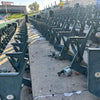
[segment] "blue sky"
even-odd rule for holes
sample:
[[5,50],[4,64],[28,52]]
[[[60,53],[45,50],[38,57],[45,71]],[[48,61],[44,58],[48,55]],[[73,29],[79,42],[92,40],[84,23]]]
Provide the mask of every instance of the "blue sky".
[[25,6],[29,7],[27,6],[35,1],[37,1],[39,3],[40,7],[40,9],[45,9],[43,8],[49,5],[47,4],[51,5],[51,2],[54,6],[54,1],[58,2],[57,3],[57,4],[61,1],[59,0],[0,0],[0,2],[3,1],[11,1],[15,3],[13,4],[20,5],[18,4],[23,5],[27,5]]

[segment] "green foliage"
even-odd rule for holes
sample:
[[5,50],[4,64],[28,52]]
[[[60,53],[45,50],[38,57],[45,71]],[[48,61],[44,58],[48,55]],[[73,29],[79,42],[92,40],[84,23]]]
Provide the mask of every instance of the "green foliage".
[[[13,14],[9,16],[8,19],[15,19],[20,18],[24,18],[26,16],[23,14]],[[30,16],[31,16],[36,14],[40,11],[33,13],[27,15]]]
[[34,2],[33,3],[29,5],[30,12],[38,12],[39,11],[39,7],[40,7],[38,3],[36,1]]
[[0,29],[4,27],[9,23],[9,24],[13,22],[15,22],[15,20],[13,20],[0,24]]
[[32,13],[27,16],[29,16],[36,15],[38,12],[34,13]]
[[20,18],[24,18],[26,16],[23,14],[13,14],[7,18],[9,19],[13,19]]

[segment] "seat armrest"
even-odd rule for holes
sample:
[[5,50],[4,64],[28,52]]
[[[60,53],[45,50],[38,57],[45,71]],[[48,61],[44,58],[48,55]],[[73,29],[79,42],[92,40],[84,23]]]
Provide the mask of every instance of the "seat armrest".
[[58,28],[55,27],[51,29],[57,30],[61,30],[63,28]]
[[85,39],[85,37],[79,36],[72,36],[68,38],[72,39]]
[[12,76],[10,77],[15,76],[19,75],[19,73],[17,72],[11,72],[9,73],[0,73],[0,77],[7,77]]
[[67,32],[67,34],[71,32],[69,31],[59,31],[60,34],[66,34]]
[[58,26],[48,26],[51,28],[56,28]]
[[14,57],[18,57],[17,58],[21,56],[22,56],[23,53],[21,52],[16,52],[12,53],[6,53],[6,56]]

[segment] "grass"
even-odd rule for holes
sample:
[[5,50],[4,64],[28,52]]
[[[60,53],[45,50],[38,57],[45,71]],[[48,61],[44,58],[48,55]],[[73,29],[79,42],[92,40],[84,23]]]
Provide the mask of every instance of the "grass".
[[30,16],[35,15],[39,13],[39,10],[38,12],[29,14],[27,15]]
[[0,29],[4,27],[9,23],[9,24],[15,21],[16,20],[11,20],[13,21],[10,21],[0,24]]
[[[20,18],[24,18],[26,16],[23,14],[13,14],[9,16],[8,19],[15,19]],[[35,13],[28,14],[28,16],[31,16],[37,14],[39,12]]]
[[26,16],[23,14],[13,14],[7,18],[10,19],[15,19],[20,18],[24,18]]
[[[23,14],[13,14],[9,16],[8,19],[8,20],[20,18],[24,18],[26,16]],[[10,21],[0,24],[0,28],[4,27],[5,26],[9,23],[11,23],[15,21],[15,20],[11,21]],[[37,14],[39,12],[35,13],[28,14],[28,16],[31,16]]]

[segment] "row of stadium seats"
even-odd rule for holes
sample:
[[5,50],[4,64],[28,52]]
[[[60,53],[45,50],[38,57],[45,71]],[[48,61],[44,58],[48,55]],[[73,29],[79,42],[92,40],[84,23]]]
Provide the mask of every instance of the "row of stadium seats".
[[[48,17],[46,16],[42,16],[42,14],[38,15],[31,16],[29,20],[34,25],[36,29],[38,29],[41,33],[49,42],[49,43],[53,45],[55,50],[54,50],[50,52],[50,56],[55,58],[58,59],[66,59],[71,61],[71,65],[66,67],[59,72],[58,71],[58,76],[60,76],[62,74],[69,76],[72,74],[72,69],[82,74],[87,76],[88,78],[87,82],[88,86],[88,90],[95,95],[100,97],[100,93],[99,95],[100,89],[100,80],[97,79],[100,78],[100,75],[96,75],[100,72],[100,67],[99,69],[100,63],[99,64],[100,55],[100,48],[93,48],[89,49],[88,46],[92,45],[91,44],[87,46],[87,41],[89,40],[93,42],[91,43],[96,43],[97,47],[99,47],[100,40],[100,36],[98,37],[96,36],[99,31],[100,33],[100,13],[97,8],[92,7],[90,8],[87,7],[87,8],[79,6],[79,4],[76,4],[74,8],[67,7],[67,8],[60,10],[56,10],[53,15]],[[83,56],[85,52],[86,48],[88,48],[88,56],[89,54],[88,61],[87,61],[86,57]],[[95,72],[95,76],[94,78],[94,74]],[[95,54],[95,58],[94,56]],[[87,63],[88,62],[90,63]]]

